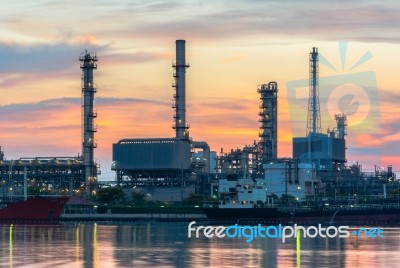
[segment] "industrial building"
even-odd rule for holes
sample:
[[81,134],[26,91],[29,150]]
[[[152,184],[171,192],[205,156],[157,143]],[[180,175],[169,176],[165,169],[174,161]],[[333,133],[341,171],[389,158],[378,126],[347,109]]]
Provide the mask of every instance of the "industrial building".
[[[293,137],[293,158],[278,158],[278,84],[273,81],[258,86],[256,91],[260,94],[259,113],[259,132],[258,139],[249,144],[226,151],[221,148],[218,154],[212,151],[206,141],[194,141],[189,135],[189,125],[186,120],[186,72],[190,65],[186,61],[186,40],[176,40],[176,58],[172,65],[173,69],[173,121],[174,137],[146,138],[123,138],[113,144],[111,169],[116,172],[116,183],[124,188],[124,191],[142,191],[150,201],[180,202],[193,193],[217,197],[225,192],[231,194],[244,184],[260,183],[270,198],[290,196],[302,199],[323,194],[328,195],[359,194],[364,188],[364,194],[370,193],[378,194],[383,182],[389,182],[382,187],[394,191],[392,181],[396,178],[391,167],[386,171],[377,171],[373,174],[366,174],[358,164],[346,167],[346,150],[347,118],[346,114],[335,114],[336,126],[322,133],[319,99],[319,63],[318,48],[313,48],[309,55],[309,96],[306,133],[305,137]],[[84,51],[79,58],[82,75],[82,155],[68,157],[45,157],[41,156],[7,161],[0,146],[0,193],[3,199],[22,196],[28,187],[39,189],[39,194],[84,195],[88,197],[96,194],[98,184],[97,177],[100,171],[94,155],[97,144],[95,137],[97,112],[93,105],[97,88],[94,77],[98,59],[96,54]]]
[[[173,119],[174,123],[172,127],[175,131],[175,138],[144,138],[122,139],[113,145],[112,168],[117,173],[117,183],[120,185],[128,185],[134,187],[138,191],[142,191],[153,197],[152,200],[171,201],[179,201],[185,198],[190,194],[195,192],[196,186],[199,191],[203,193],[205,189],[199,190],[207,179],[210,172],[210,152],[210,147],[205,141],[194,141],[190,138],[189,131],[189,125],[186,121],[186,71],[189,65],[186,61],[185,48],[186,43],[185,40],[176,40],[176,61],[172,64],[174,81],[172,85],[175,91],[173,95],[174,102],[172,106],[174,113]],[[203,158],[199,158],[194,155],[195,149],[201,149]],[[177,191],[173,191],[174,187],[180,189]]]
[[77,156],[47,157],[41,156],[11,160],[5,160],[3,149],[0,146],[0,193],[3,200],[11,198],[16,198],[21,197],[29,192],[27,188],[34,190],[34,195],[49,194],[76,195],[82,195],[89,197],[96,194],[97,184],[97,177],[100,171],[99,165],[94,158],[94,150],[97,146],[94,134],[97,130],[94,120],[97,116],[97,113],[93,106],[94,96],[97,90],[96,84],[94,83],[93,72],[97,67],[97,56],[93,53],[85,51],[79,56],[80,66],[82,70],[82,123],[82,154]]
[[346,144],[345,140],[347,123],[347,118],[345,114],[337,114],[335,117],[337,126],[326,134],[321,132],[321,121],[319,99],[319,63],[318,49],[314,47],[309,56],[309,95],[306,137],[293,137],[293,158],[278,158],[277,154],[278,140],[278,103],[277,99],[278,87],[276,82],[260,85],[257,90],[260,95],[260,129],[258,142],[234,149],[227,153],[221,152],[218,158],[218,170],[221,178],[219,185],[231,185],[217,188],[218,183],[214,182],[212,186],[212,192],[221,191],[226,191],[230,193],[235,190],[234,184],[239,186],[244,182],[253,182],[257,179],[263,178],[268,196],[291,196],[300,199],[316,195],[330,187],[334,187],[334,183],[340,172],[345,172],[346,154]]
[[343,166],[346,161],[346,154],[345,135],[347,135],[346,126],[347,128],[347,118],[346,114],[339,114],[335,115],[337,126],[334,130],[327,130],[328,134],[322,133],[319,99],[319,86],[318,82],[319,78],[319,63],[318,49],[314,47],[310,53],[309,62],[309,96],[306,137],[297,137],[293,138],[293,158],[315,164],[318,170],[331,170],[334,164],[339,164]]
[[[332,131],[329,136],[321,133],[321,121],[319,99],[319,76],[318,49],[314,47],[310,53],[309,58],[309,96],[307,122],[306,133],[307,137],[293,137],[293,158],[289,159],[277,159],[263,165],[265,172],[265,183],[268,185],[267,190],[269,194],[279,196],[285,195],[286,196],[290,195],[299,198],[304,198],[307,196],[313,196],[319,189],[321,185],[320,178],[317,173],[320,168],[331,169],[333,161],[345,163],[344,136],[340,138]],[[343,144],[343,150],[340,148]]]
[[259,130],[259,137],[258,141],[254,140],[252,144],[246,145],[241,148],[237,148],[233,149],[229,152],[225,152],[221,149],[219,156],[217,158],[217,171],[221,176],[228,175],[240,178],[250,178],[255,179],[264,177],[264,169],[262,165],[277,160],[278,129],[277,125],[278,117],[278,103],[277,99],[278,87],[277,83],[272,81],[267,84],[262,84],[258,86],[257,91],[260,95],[260,102],[259,106],[260,110],[259,115],[259,121],[260,125]]
[[279,196],[286,195],[286,196],[290,195],[298,199],[302,199],[308,196],[313,196],[320,186],[316,175],[316,171],[313,164],[287,160],[289,161],[282,161],[279,163],[274,163],[265,165],[265,177],[266,191],[268,195],[274,195]]

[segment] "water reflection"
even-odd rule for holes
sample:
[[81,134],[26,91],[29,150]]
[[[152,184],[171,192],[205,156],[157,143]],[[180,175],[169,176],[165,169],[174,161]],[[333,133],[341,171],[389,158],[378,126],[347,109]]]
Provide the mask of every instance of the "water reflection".
[[400,228],[384,229],[384,238],[350,237],[346,239],[332,238],[319,238],[307,239],[300,237],[291,239],[284,243],[275,239],[256,239],[247,244],[244,239],[192,238],[187,238],[187,224],[175,223],[141,223],[114,225],[84,224],[74,223],[60,226],[38,226],[0,225],[0,266],[16,267],[27,266],[46,267],[50,266],[59,267],[159,267],[295,267],[385,267],[396,266],[400,261],[400,257],[397,253],[400,249]]
[[9,231],[9,267],[13,267],[13,226],[11,223]]

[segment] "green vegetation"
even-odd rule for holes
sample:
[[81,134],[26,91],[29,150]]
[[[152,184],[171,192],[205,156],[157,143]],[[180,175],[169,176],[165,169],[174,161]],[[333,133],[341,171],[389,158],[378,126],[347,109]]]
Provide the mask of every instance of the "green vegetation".
[[46,188],[44,188],[36,186],[29,186],[28,189],[28,195],[35,196],[45,195],[49,195],[53,193],[52,192]]
[[97,213],[106,213],[110,210],[113,213],[130,213],[128,214],[137,213],[202,213],[204,201],[209,201],[209,198],[205,198],[203,195],[196,194],[192,194],[181,202],[168,203],[159,201],[154,201],[150,199],[148,194],[140,191],[135,191],[131,193],[131,195],[125,193],[121,187],[116,186],[102,189],[99,190],[97,196],[97,201],[99,205],[97,209]]
[[194,194],[189,195],[189,197],[183,200],[182,205],[191,206],[203,206],[205,199],[206,198],[202,195],[197,194],[193,193]]
[[98,202],[105,204],[116,205],[125,203],[126,194],[125,193],[122,189],[121,187],[117,186],[113,187],[112,187],[101,189],[98,192]]
[[141,192],[134,192],[136,191],[132,192],[132,200],[133,204],[139,205],[143,205],[147,203],[146,202],[145,197],[146,197],[145,193]]

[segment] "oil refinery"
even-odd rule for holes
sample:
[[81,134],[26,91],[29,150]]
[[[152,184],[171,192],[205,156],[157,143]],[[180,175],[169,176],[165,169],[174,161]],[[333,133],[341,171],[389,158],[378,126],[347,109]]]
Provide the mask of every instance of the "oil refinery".
[[1,191],[3,199],[14,198],[27,194],[26,187],[31,186],[37,187],[40,192],[34,195],[46,194],[79,195],[84,195],[88,197],[96,194],[97,182],[97,176],[100,172],[99,165],[94,159],[94,150],[97,146],[94,133],[98,130],[94,121],[97,116],[97,113],[93,106],[94,100],[94,95],[97,90],[93,75],[95,69],[97,69],[97,56],[93,53],[85,51],[79,56],[80,66],[82,70],[82,139],[82,151],[81,155],[75,156],[58,156],[46,157],[42,156],[12,160],[6,160],[2,149],[0,146],[0,173]]
[[[346,166],[346,157],[347,114],[335,114],[336,126],[325,133],[322,132],[319,98],[319,57],[317,48],[312,48],[309,58],[309,97],[307,123],[304,137],[292,137],[293,155],[289,158],[278,158],[278,84],[273,81],[259,85],[256,89],[260,96],[259,109],[259,135],[249,144],[226,151],[212,151],[206,140],[195,141],[190,137],[190,126],[186,119],[186,75],[189,65],[186,60],[186,40],[176,40],[176,58],[172,65],[173,71],[173,126],[176,136],[155,138],[126,137],[115,142],[112,146],[112,169],[116,175],[115,183],[128,192],[137,191],[143,192],[153,200],[168,202],[182,201],[193,193],[217,198],[228,199],[239,191],[237,185],[253,184],[262,181],[268,198],[278,198],[282,196],[291,196],[301,200],[317,197],[346,196],[354,201],[361,196],[372,198],[384,195],[390,198],[390,193],[396,190],[395,176],[390,165],[386,171],[376,171],[370,174],[363,172],[361,165]],[[97,130],[95,120],[97,116],[94,101],[97,90],[94,77],[98,59],[95,53],[84,51],[79,58],[82,75],[82,154],[77,156],[37,157],[6,160],[0,146],[0,172],[1,194],[4,199],[21,196],[25,193],[28,186],[36,186],[45,194],[76,195],[90,197],[95,195],[99,187],[104,187],[108,183],[98,181],[100,166],[95,160],[95,149],[97,145],[95,137]]]

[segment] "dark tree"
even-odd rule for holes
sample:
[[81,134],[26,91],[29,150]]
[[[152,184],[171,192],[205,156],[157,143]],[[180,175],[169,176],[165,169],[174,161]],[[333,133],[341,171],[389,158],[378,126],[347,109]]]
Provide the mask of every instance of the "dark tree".
[[112,187],[101,189],[99,190],[98,195],[98,200],[100,203],[107,204],[113,204],[113,205],[122,203],[124,200],[126,195],[122,188],[118,186],[114,186],[116,187]]

